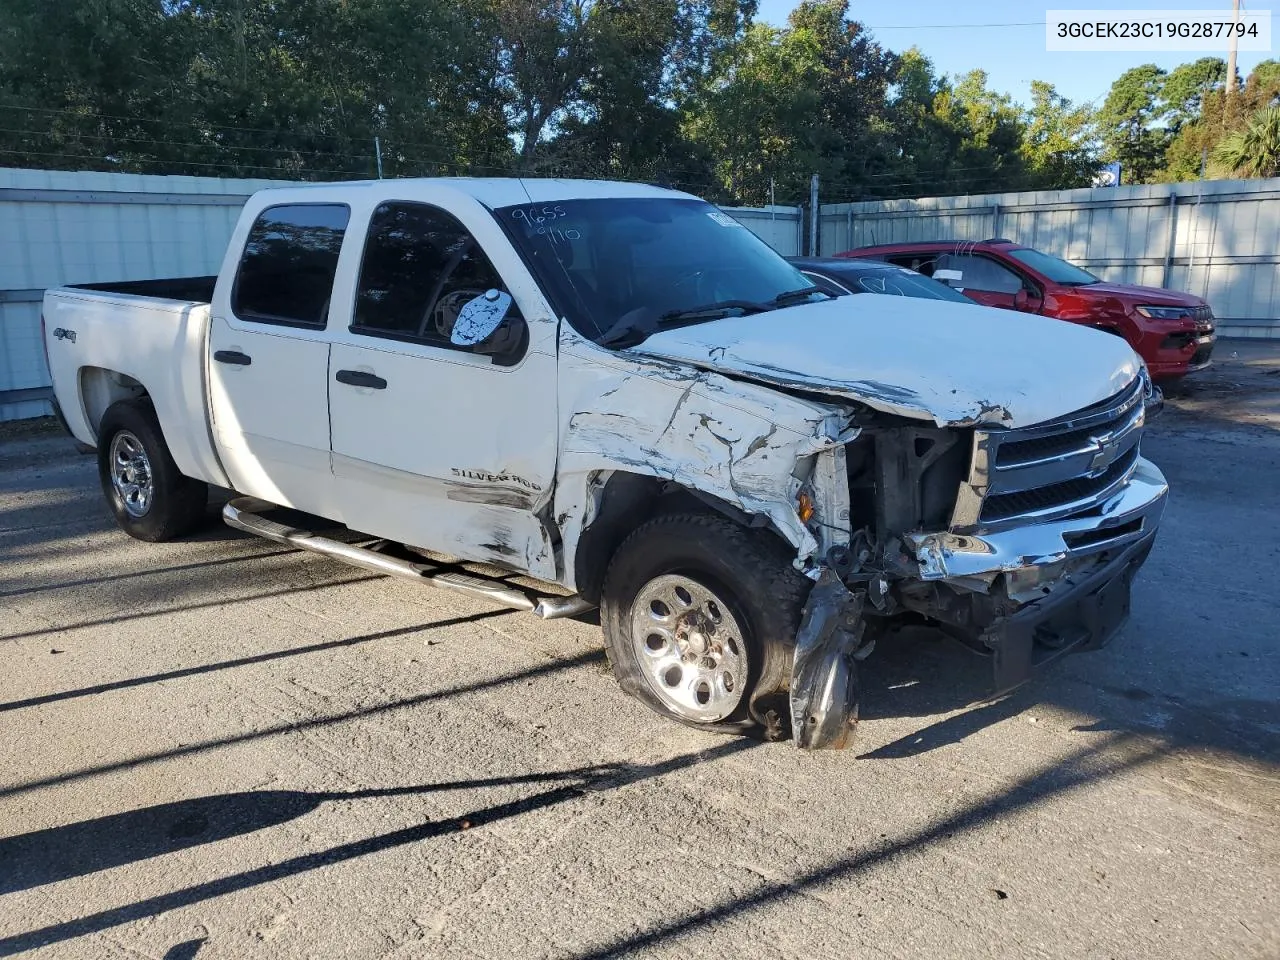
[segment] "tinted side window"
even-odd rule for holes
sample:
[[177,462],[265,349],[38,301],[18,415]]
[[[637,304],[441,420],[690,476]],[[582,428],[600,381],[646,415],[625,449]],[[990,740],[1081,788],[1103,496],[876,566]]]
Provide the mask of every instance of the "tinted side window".
[[294,204],[272,207],[262,212],[252,226],[238,270],[232,294],[232,311],[241,318],[271,323],[310,327],[324,327],[342,241],[349,216],[349,207],[339,204]]
[[492,289],[504,289],[501,278],[470,233],[450,213],[418,203],[387,203],[378,207],[373,216],[361,266],[351,330],[358,332],[419,341],[466,351],[471,348],[454,346],[448,341],[458,314],[466,303]]
[[977,291],[1013,294],[1022,288],[1023,284],[1019,275],[989,258],[975,255],[955,255],[949,254],[938,257],[937,268],[959,270],[963,275],[961,280],[952,282],[953,286]]
[[897,254],[884,258],[888,263],[918,272],[926,276],[932,276],[936,263],[936,254],[930,253],[914,253],[910,254]]

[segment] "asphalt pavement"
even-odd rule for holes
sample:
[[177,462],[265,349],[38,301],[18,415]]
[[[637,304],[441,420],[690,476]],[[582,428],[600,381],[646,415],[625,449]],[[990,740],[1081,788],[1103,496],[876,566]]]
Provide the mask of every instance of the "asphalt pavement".
[[704,735],[662,720],[616,690],[592,619],[543,622],[474,600],[390,580],[211,525],[198,537],[161,546],[133,541],[115,529],[98,490],[94,460],[40,425],[0,431],[0,954],[79,958],[597,958],[611,956],[798,958],[1279,958],[1280,944],[1280,346],[1222,343],[1217,366],[1189,382],[1149,431],[1143,450],[1166,471],[1174,492],[1162,532],[1136,586],[1132,621],[1109,648],[1069,659],[1005,699],[984,703],[987,664],[928,630],[907,631],[865,662],[863,718],[853,750],[808,756],[791,746]]

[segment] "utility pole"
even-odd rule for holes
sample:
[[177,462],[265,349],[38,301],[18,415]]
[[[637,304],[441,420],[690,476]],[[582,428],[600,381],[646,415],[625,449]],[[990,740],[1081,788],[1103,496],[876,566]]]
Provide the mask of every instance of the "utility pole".
[[1233,0],[1233,26],[1229,39],[1229,44],[1225,98],[1223,116],[1224,125],[1230,123],[1232,104],[1237,85],[1237,38],[1234,26],[1239,23],[1241,0]]
[[379,180],[383,179],[383,173],[382,154],[380,146],[380,138],[375,136],[374,141],[376,162],[377,174]]

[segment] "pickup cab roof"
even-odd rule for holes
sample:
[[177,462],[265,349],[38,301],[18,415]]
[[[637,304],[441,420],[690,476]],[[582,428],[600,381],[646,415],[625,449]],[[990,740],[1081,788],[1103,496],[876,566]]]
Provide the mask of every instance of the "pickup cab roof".
[[285,202],[303,192],[321,192],[327,194],[357,190],[404,200],[436,193],[442,189],[471,196],[487,207],[494,208],[530,202],[537,203],[596,198],[674,197],[690,198],[689,194],[647,184],[609,181],[550,178],[485,178],[454,177],[450,178],[416,178],[308,183],[268,188],[258,192],[254,197],[264,206]]

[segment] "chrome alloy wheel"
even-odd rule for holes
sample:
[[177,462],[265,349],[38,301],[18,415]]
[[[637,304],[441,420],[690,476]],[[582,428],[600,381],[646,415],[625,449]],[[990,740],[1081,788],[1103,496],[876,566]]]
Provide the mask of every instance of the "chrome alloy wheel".
[[631,608],[631,637],[639,666],[652,690],[670,710],[690,720],[711,723],[729,716],[739,704],[748,681],[748,659],[741,629],[726,602],[705,586],[684,575],[667,574],[649,581],[636,596]]
[[127,513],[135,519],[145,516],[151,507],[154,494],[154,485],[150,461],[141,442],[131,431],[121,430],[112,439],[110,450],[111,479],[115,490],[119,496]]

